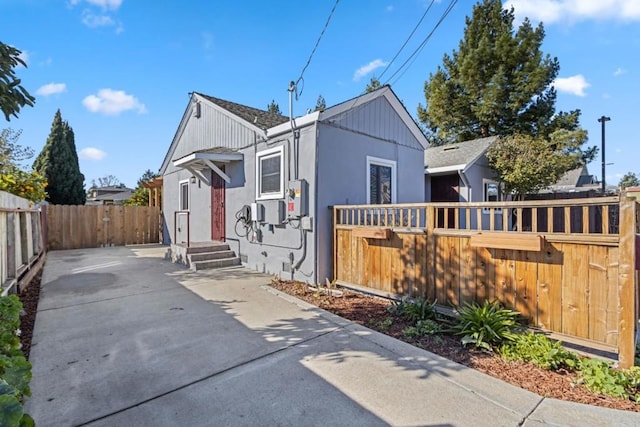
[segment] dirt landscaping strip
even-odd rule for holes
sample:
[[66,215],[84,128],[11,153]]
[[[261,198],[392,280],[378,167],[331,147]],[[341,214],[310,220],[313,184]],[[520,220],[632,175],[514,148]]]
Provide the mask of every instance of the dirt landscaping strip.
[[549,371],[530,363],[505,361],[498,355],[462,347],[459,338],[444,334],[425,336],[418,338],[407,338],[402,331],[412,325],[409,321],[391,315],[386,308],[392,305],[390,301],[383,298],[367,295],[344,289],[341,297],[331,296],[325,292],[315,291],[304,284],[291,281],[280,281],[274,280],[270,286],[354,322],[444,357],[540,395],[540,396],[628,411],[640,412],[640,405],[625,399],[596,394],[576,383],[577,377],[575,373],[564,371]]

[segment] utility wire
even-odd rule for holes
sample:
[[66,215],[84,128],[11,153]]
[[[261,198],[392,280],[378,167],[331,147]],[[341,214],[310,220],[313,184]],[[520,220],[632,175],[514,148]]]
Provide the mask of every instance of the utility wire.
[[[417,56],[423,49],[430,39],[434,33],[451,11],[457,2],[459,0],[451,0],[447,8],[442,15],[434,27],[421,43],[405,61],[385,82],[384,85],[390,82],[396,75],[402,71],[402,74],[392,83],[395,84],[399,80],[410,67],[417,58]],[[407,67],[407,65],[411,60],[412,62]]]
[[391,66],[408,43],[417,30],[435,2],[435,0],[432,0],[431,2],[422,16],[408,37],[392,59],[387,65],[378,78],[380,79],[387,71]]
[[[309,65],[327,28],[339,2],[339,0],[336,1],[332,9],[322,30],[312,50],[308,59],[301,72],[299,77],[296,82],[296,86],[303,78],[304,73]],[[300,96],[301,94],[303,92],[300,92]]]

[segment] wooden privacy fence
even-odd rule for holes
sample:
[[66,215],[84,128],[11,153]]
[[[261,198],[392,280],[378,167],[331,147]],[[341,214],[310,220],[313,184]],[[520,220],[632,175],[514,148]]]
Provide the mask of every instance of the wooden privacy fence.
[[[44,259],[41,255],[44,253],[44,247],[41,230],[41,219],[39,210],[30,208],[15,207],[21,204],[28,206],[28,201],[3,193],[0,198],[0,286],[3,290],[3,294],[18,292],[23,283],[28,284],[41,266]],[[18,203],[23,200],[26,203]]]
[[107,205],[101,206],[63,205],[48,205],[42,207],[46,220],[46,242],[48,250],[58,250],[88,248],[108,246],[117,246],[133,244],[160,243],[160,207]]
[[443,306],[455,307],[473,301],[497,300],[519,311],[528,318],[530,325],[597,348],[618,353],[620,366],[627,367],[634,363],[637,298],[635,247],[638,230],[638,205],[633,198],[608,197],[592,199],[488,203],[443,203],[388,205],[334,206],[334,277],[339,284],[362,286],[375,293],[393,296],[425,297]]

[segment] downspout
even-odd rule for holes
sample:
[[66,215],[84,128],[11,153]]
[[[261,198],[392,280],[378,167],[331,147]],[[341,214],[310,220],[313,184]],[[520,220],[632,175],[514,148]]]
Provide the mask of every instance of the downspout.
[[472,188],[466,176],[466,174],[464,170],[458,170],[458,174],[461,180],[467,189],[467,202],[471,202],[473,201],[472,196]]
[[[472,202],[472,189],[466,176],[466,174],[464,170],[458,170],[458,174],[461,180],[467,189],[467,203],[468,203]],[[470,223],[471,219],[469,218],[465,218],[465,221],[467,221]]]
[[[315,149],[315,160],[314,183],[313,182],[314,190],[314,207],[313,214],[316,219],[316,223],[313,229],[318,230],[318,223],[317,225],[319,208],[318,203],[319,196],[317,182],[318,184],[319,146],[319,124],[320,116],[314,125],[316,126]],[[314,283],[319,283],[318,270],[318,261],[319,233],[315,232],[313,235],[314,247],[314,266],[313,279]],[[336,232],[332,228],[332,233]]]

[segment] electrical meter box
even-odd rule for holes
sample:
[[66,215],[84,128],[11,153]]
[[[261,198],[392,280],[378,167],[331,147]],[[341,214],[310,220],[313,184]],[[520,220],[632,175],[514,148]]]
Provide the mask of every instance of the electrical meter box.
[[289,181],[286,198],[287,208],[287,218],[299,218],[307,215],[308,197],[308,185],[305,179],[301,179],[299,180],[295,180]]

